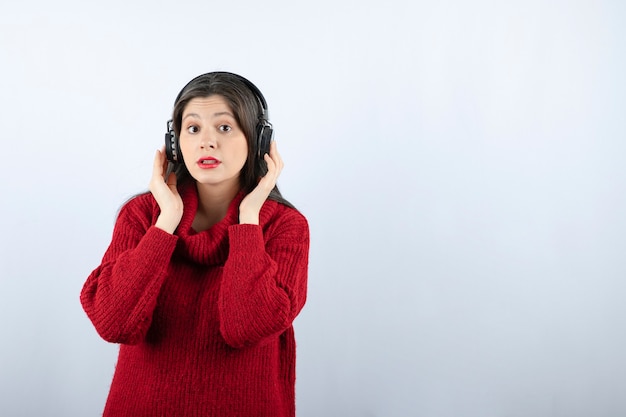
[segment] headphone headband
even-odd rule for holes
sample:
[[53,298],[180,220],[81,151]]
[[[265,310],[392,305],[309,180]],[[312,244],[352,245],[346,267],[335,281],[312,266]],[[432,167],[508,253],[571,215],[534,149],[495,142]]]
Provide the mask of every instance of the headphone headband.
[[188,87],[190,85],[199,79],[209,76],[214,75],[229,75],[234,77],[246,85],[260,103],[262,111],[261,119],[266,121],[269,120],[269,113],[267,103],[263,95],[256,85],[244,77],[240,75],[231,72],[221,71],[216,71],[214,72],[209,72],[195,77],[191,80],[184,86],[176,97],[175,104],[178,102]]

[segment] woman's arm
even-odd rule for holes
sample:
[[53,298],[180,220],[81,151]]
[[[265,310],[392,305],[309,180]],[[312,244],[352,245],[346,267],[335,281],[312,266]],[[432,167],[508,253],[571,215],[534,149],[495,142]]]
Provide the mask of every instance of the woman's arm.
[[166,276],[168,266],[178,238],[172,234],[180,222],[183,211],[183,203],[176,186],[176,176],[172,173],[164,182],[164,174],[167,163],[163,147],[155,153],[149,190],[159,206],[158,218],[152,226],[153,207],[145,200],[135,199],[126,204],[120,212],[114,231],[112,241],[103,258],[101,265],[90,274],[81,292],[81,304],[100,335],[109,342],[129,344],[135,344],[144,339],[151,323],[159,292]]
[[158,295],[165,278],[170,259],[176,245],[177,237],[151,225],[147,213],[131,201],[120,212],[113,234],[112,240],[99,266],[91,273],[83,287],[80,298],[84,309],[97,331],[103,339],[114,343],[135,344],[143,340],[150,326]]
[[260,226],[248,224],[232,225],[229,230],[230,253],[224,269],[218,304],[221,333],[227,343],[233,347],[239,348],[256,344],[267,338],[279,335],[291,326],[293,321],[304,305],[306,296],[309,244],[309,229],[305,218],[295,210],[288,210],[278,224],[267,229],[265,239]]

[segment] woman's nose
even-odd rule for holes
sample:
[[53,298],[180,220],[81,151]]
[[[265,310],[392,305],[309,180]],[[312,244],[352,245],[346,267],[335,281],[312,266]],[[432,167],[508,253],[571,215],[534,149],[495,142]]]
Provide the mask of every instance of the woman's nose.
[[214,138],[214,134],[210,132],[205,130],[201,138],[200,145],[201,149],[212,149],[216,147],[216,142]]

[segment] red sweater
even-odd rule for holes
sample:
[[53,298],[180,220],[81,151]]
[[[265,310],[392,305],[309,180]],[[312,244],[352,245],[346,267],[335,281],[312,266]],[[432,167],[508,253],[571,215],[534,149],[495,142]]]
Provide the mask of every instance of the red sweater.
[[98,267],[89,276],[81,292],[81,304],[101,337],[110,342],[121,344],[115,372],[103,416],[162,417],[196,417],[225,416],[232,417],[295,416],[295,343],[292,322],[305,304],[309,245],[309,231],[306,219],[297,211],[273,201],[267,201],[260,212],[260,225],[238,225],[238,207],[243,195],[238,195],[231,204],[225,218],[206,231],[196,233],[191,226],[197,209],[198,197],[194,185],[180,189],[185,210],[175,235],[171,235],[153,226],[160,210],[151,194],[143,194],[129,201],[121,210],[115,226],[111,243]]

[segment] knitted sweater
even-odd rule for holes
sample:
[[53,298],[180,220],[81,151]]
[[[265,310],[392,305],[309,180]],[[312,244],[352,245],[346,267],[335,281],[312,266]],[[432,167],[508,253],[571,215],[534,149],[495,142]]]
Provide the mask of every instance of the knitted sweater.
[[198,202],[196,187],[191,185],[180,189],[184,204],[183,218],[173,236],[154,226],[160,210],[151,194],[143,194],[129,201],[121,210],[115,225],[112,240],[99,266],[90,274],[81,292],[81,304],[100,336],[107,341],[122,344],[104,412],[106,417],[208,417],[212,416],[245,417],[279,417],[295,415],[295,343],[292,322],[304,305],[306,297],[309,239],[307,220],[297,211],[273,201],[266,201],[260,213],[260,225],[238,224],[238,208],[243,196],[242,192],[232,201],[224,219],[206,231],[197,233],[191,228]]

